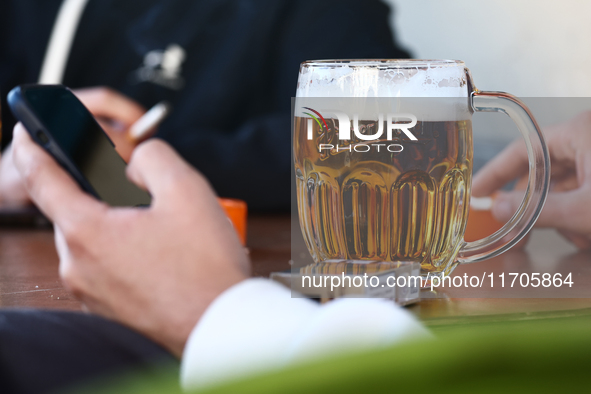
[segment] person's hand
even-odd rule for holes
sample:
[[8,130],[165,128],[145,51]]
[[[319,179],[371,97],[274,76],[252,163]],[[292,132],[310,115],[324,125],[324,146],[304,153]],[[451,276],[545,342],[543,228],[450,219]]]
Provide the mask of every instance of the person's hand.
[[0,205],[3,207],[22,207],[30,204],[30,199],[26,190],[20,174],[14,165],[12,149],[12,145],[9,145],[2,154],[0,158]]
[[[127,163],[137,143],[131,141],[127,136],[128,129],[145,113],[145,109],[134,101],[111,89],[102,87],[86,88],[72,91],[92,113],[116,146],[116,150]],[[31,202],[18,172],[14,166],[12,158],[12,149],[10,144],[4,151],[0,160],[0,205],[7,207],[27,206]]]
[[137,144],[127,137],[127,131],[146,111],[140,104],[129,98],[109,88],[103,87],[88,88],[73,90],[73,92],[84,105],[88,108],[111,139],[115,145],[117,151],[126,162],[130,161],[131,153]]
[[[581,114],[569,121],[546,128],[544,132],[551,159],[551,187],[546,203],[536,224],[537,227],[554,227],[563,235],[581,249],[591,248],[591,111]],[[529,165],[524,143],[519,141],[512,144],[481,169],[474,178],[472,189],[474,196],[485,196],[500,188],[513,179],[527,176]],[[523,191],[500,192],[494,200],[493,214],[498,221],[507,221],[515,213],[523,198]],[[523,179],[518,183],[523,185]]]
[[54,222],[56,245],[60,260],[60,275],[65,285],[90,311],[115,320],[135,329],[164,346],[175,354],[180,355],[190,332],[210,303],[226,289],[248,277],[250,268],[248,258],[230,222],[222,210],[207,180],[186,163],[164,141],[152,140],[141,144],[134,152],[128,168],[130,179],[150,192],[153,198],[151,206],[147,208],[112,208],[84,193],[67,173],[44,151],[31,140],[21,124],[15,127],[13,148],[14,160],[33,201]]

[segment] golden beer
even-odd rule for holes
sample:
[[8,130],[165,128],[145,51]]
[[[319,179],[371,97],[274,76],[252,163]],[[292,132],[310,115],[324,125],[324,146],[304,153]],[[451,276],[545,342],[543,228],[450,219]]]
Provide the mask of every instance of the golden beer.
[[[305,241],[316,263],[357,263],[388,262],[388,266],[416,262],[420,262],[422,273],[449,273],[455,266],[454,259],[462,243],[468,213],[472,167],[472,132],[470,120],[418,122],[413,129],[418,140],[413,142],[400,135],[393,140],[380,139],[370,141],[358,139],[352,132],[353,139],[338,140],[338,119],[326,118],[328,128],[313,124],[312,139],[308,137],[309,118],[296,116],[294,120],[294,155],[299,219]],[[358,126],[362,133],[373,136],[378,122],[358,120]],[[319,149],[320,144],[332,144],[336,149]],[[392,149],[387,149],[391,144],[398,144]]]

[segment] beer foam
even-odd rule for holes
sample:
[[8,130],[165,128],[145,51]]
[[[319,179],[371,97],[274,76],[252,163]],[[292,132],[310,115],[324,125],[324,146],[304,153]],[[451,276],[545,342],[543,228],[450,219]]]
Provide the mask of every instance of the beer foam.
[[463,62],[443,60],[431,60],[343,61],[336,60],[303,63],[300,69],[296,97],[468,97],[469,75]]
[[463,62],[455,61],[406,60],[366,61],[335,61],[304,62],[300,70],[296,95],[295,116],[307,116],[302,108],[311,107],[323,113],[339,111],[351,114],[358,114],[359,119],[367,120],[376,119],[377,113],[410,113],[425,121],[450,121],[470,119],[471,111],[468,100],[470,85],[469,74]]

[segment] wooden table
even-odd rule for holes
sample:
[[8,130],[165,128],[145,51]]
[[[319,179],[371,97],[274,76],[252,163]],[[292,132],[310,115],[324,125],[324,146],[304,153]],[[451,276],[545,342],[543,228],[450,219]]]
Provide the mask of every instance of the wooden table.
[[[35,229],[19,227],[2,227],[0,231],[0,307],[15,307],[81,310],[81,304],[62,286],[58,273],[58,257],[54,246],[53,231],[49,229]],[[248,226],[248,242],[251,259],[253,263],[253,276],[267,276],[272,272],[289,268],[291,235],[289,216],[281,215],[279,216],[257,216],[249,218]]]
[[[423,291],[424,300],[408,308],[428,325],[446,324],[467,319],[479,319],[498,320],[534,318],[540,316],[590,313],[591,309],[591,252],[577,252],[575,248],[550,230],[542,230],[534,233],[525,251],[511,251],[485,262],[461,266],[454,271],[454,275],[482,276],[482,272],[492,273],[496,276],[503,272],[537,272],[551,269],[573,272],[573,278],[577,286],[572,292],[563,294],[563,298],[531,298],[531,294],[520,288],[505,288],[485,286],[481,289],[472,290],[463,288],[438,291],[434,294],[427,290]],[[0,232],[0,307],[14,307],[80,310],[81,306],[61,284],[58,275],[58,260],[53,241],[53,234],[50,229],[2,228]],[[290,217],[285,215],[251,216],[248,223],[248,243],[254,276],[268,276],[271,272],[289,269],[291,238]]]

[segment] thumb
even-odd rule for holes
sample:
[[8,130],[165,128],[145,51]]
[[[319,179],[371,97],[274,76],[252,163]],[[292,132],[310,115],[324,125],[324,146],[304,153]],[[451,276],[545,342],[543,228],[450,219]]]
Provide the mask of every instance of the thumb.
[[156,205],[160,203],[176,201],[184,196],[190,198],[198,193],[195,189],[204,190],[211,190],[208,181],[178,155],[171,146],[159,139],[152,139],[142,143],[134,150],[127,168],[127,174],[130,179],[139,186],[149,191],[153,198],[152,205]]
[[[575,232],[588,232],[588,225],[591,215],[585,205],[585,196],[581,189],[564,192],[553,192],[549,193],[544,206],[540,215],[536,222],[536,227],[554,227],[563,230]],[[498,193],[494,200],[492,211],[495,218],[499,221],[504,222],[508,221],[520,206],[524,196],[524,191],[514,191]]]

